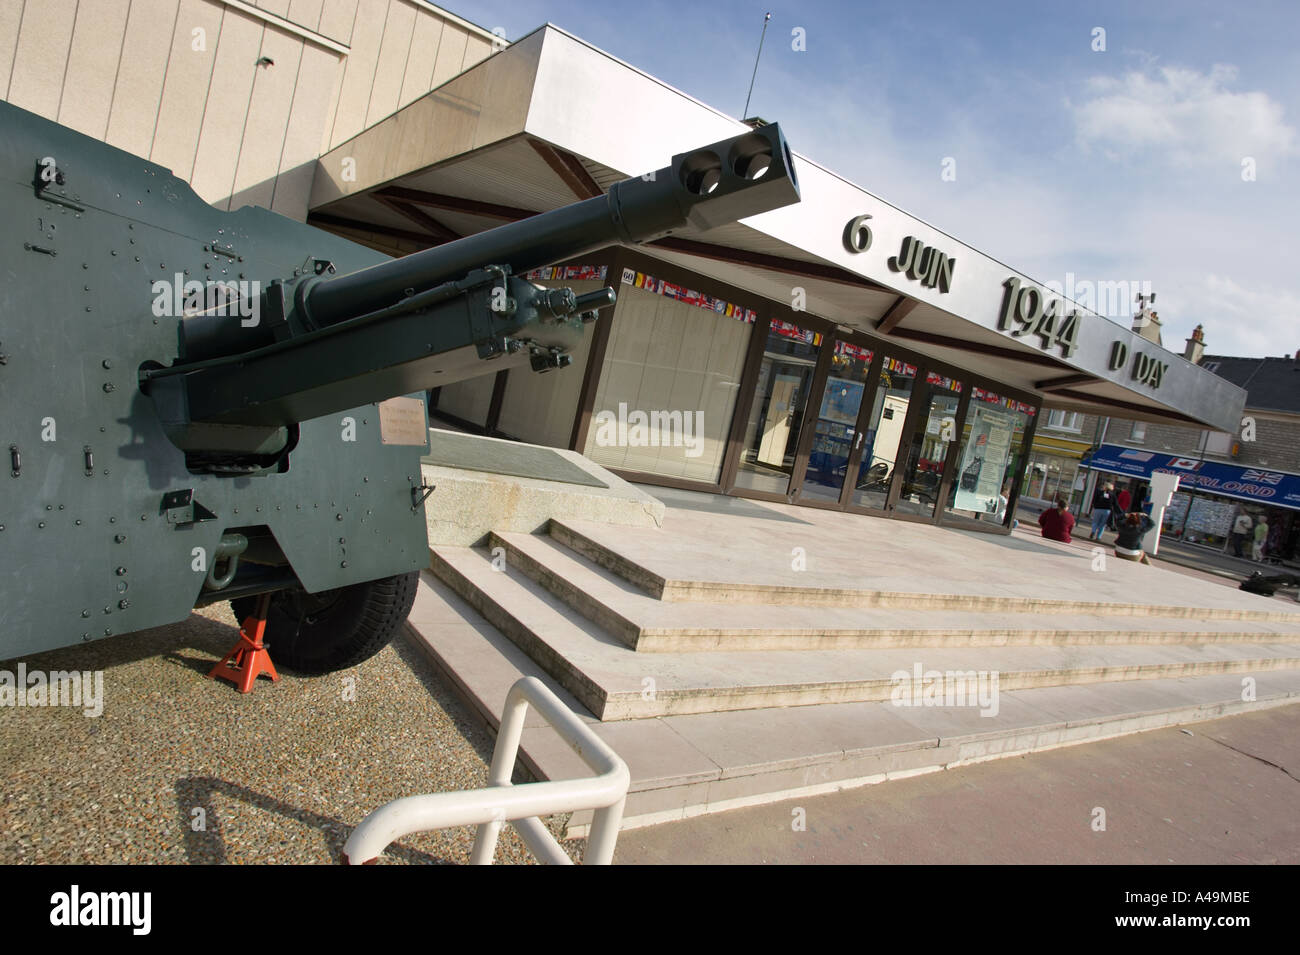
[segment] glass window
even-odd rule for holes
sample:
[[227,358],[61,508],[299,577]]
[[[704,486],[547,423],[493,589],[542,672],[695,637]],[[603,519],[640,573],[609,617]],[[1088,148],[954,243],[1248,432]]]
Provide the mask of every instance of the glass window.
[[[510,369],[497,425],[499,431],[525,442],[565,448],[569,446],[591,344],[596,332],[596,325],[589,325],[584,330],[581,341],[572,352],[572,362],[569,367],[542,373],[533,372],[527,365]],[[602,280],[529,279],[535,283],[550,288],[571,288],[578,296],[604,287],[607,283]],[[606,310],[598,321],[607,321],[612,312]]]
[[737,487],[782,494],[787,493],[797,447],[800,426],[822,340],[821,335],[792,324],[772,319],[751,405],[735,481]]
[[903,429],[911,399],[917,373],[917,367],[887,356],[882,359],[882,370],[867,422],[864,440],[866,445],[859,468],[855,487],[850,500],[855,505],[880,509],[884,508],[903,436]]
[[896,506],[897,512],[933,516],[938,501],[940,486],[949,452],[957,438],[957,421],[962,383],[932,372],[926,375],[922,400],[928,400],[924,422],[913,430],[907,443],[907,456],[903,472],[902,483]]
[[[1030,416],[1024,404],[980,388],[974,388],[963,428],[956,473],[945,512],[958,517],[990,522],[1001,525],[1006,523],[1009,499],[1019,461],[1023,459],[1023,438]],[[1033,471],[1045,488],[1051,480],[1059,487],[1062,472],[1058,460],[1052,465],[1045,462],[1041,473]],[[1027,490],[1026,496],[1040,496]]]
[[874,353],[870,350],[845,341],[837,341],[828,374],[820,397],[813,441],[799,497],[835,502],[840,499],[851,454],[861,437],[855,430],[863,396],[863,391]]
[[630,273],[641,284],[621,284],[583,453],[603,466],[704,482],[718,481],[740,383],[754,313],[735,310],[727,303],[639,273]]
[[1058,430],[1074,432],[1079,432],[1081,416],[1076,412],[1069,412],[1060,409],[1049,411],[1048,427]]
[[1225,456],[1231,453],[1234,436],[1226,432],[1216,431],[1212,432],[1202,432],[1203,438],[1203,446],[1206,453],[1211,454]]
[[1135,421],[1132,425],[1130,436],[1130,440],[1141,441],[1145,439],[1146,431],[1146,423]]
[[[484,362],[484,373],[440,387],[436,411],[453,416],[467,423],[482,426],[486,426],[496,374],[489,364]],[[437,425],[437,416],[433,415],[435,428]]]

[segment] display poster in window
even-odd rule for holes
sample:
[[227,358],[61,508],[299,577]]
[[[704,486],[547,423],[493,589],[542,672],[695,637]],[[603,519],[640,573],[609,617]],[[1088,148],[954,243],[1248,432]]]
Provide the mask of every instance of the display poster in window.
[[[1187,496],[1176,492],[1165,514],[1165,521],[1176,532],[1180,526],[1184,528],[1182,538],[1191,543],[1218,543],[1228,536],[1237,503],[1231,500],[1199,496],[1192,500],[1188,509]],[[1186,524],[1182,525],[1182,518],[1186,514]]]
[[829,377],[826,384],[819,416],[823,419],[850,426],[855,424],[865,385],[861,382],[835,377]]
[[977,406],[973,411],[972,420],[959,465],[954,505],[957,509],[996,514],[1001,508],[1003,476],[1007,466],[1015,430],[1015,418],[1009,413]]

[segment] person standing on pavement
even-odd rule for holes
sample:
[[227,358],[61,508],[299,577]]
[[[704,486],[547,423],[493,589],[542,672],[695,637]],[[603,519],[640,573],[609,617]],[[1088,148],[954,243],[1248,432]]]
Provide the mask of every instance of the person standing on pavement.
[[1263,561],[1269,528],[1265,517],[1262,513],[1255,525],[1254,532],[1254,542],[1252,552],[1252,559],[1258,562]]
[[1154,527],[1154,522],[1149,516],[1139,511],[1135,511],[1126,515],[1124,522],[1120,526],[1114,546],[1115,555],[1120,558],[1147,564],[1152,563],[1143,550],[1142,544],[1146,533]]
[[1128,502],[1129,493],[1126,489],[1116,492],[1112,487],[1112,510],[1110,524],[1111,529],[1117,531],[1122,525],[1127,513],[1126,507]]
[[1115,504],[1114,497],[1114,484],[1108,481],[1103,483],[1099,483],[1094,493],[1092,502],[1090,538],[1094,540],[1100,540],[1100,534],[1105,528]]
[[1118,508],[1119,516],[1117,519],[1117,524],[1122,522],[1129,512],[1132,496],[1128,489],[1124,488],[1119,491],[1116,496],[1116,501]]
[[1253,527],[1253,521],[1249,512],[1243,509],[1234,520],[1229,538],[1235,557],[1244,558],[1243,549],[1243,544],[1251,535]]
[[1075,518],[1069,511],[1065,499],[1058,496],[1055,501],[1055,506],[1045,510],[1039,515],[1038,522],[1042,530],[1040,535],[1044,538],[1059,541],[1065,543],[1071,543],[1070,533],[1075,523]]

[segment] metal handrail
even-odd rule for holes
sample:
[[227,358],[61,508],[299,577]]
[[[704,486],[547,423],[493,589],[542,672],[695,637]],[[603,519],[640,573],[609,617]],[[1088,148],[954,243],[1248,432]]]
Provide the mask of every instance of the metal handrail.
[[[544,815],[587,809],[595,810],[583,858],[584,864],[611,864],[631,776],[623,760],[536,677],[524,677],[513,685],[507,695],[486,788],[465,791],[419,795],[393,800],[368,815],[354,830],[343,848],[343,863],[373,864],[390,843],[413,833],[467,825],[478,825],[470,862],[476,865],[492,864],[501,827],[509,821],[536,858],[547,864],[572,864],[572,860],[538,818]],[[550,781],[514,786],[511,779],[529,702],[597,775],[590,778]]]

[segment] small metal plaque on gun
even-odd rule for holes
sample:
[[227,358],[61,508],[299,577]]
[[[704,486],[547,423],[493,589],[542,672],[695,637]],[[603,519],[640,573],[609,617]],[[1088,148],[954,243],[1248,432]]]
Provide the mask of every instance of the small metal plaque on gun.
[[398,397],[383,401],[378,404],[380,424],[381,444],[388,445],[427,446],[428,432],[423,402],[419,399],[406,397]]

